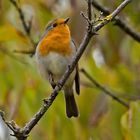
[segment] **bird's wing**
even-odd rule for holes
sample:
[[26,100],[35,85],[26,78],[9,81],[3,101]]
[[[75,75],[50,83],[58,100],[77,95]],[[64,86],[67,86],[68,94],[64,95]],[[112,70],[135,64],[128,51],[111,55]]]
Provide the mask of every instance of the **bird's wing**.
[[[78,64],[76,65],[76,69],[75,82],[75,89],[78,95],[80,94],[80,80],[79,71]],[[77,48],[75,43],[73,39],[72,41],[73,47],[74,45],[77,52]]]
[[80,79],[78,66],[77,64],[76,69],[75,82],[75,88],[78,95],[80,94]]

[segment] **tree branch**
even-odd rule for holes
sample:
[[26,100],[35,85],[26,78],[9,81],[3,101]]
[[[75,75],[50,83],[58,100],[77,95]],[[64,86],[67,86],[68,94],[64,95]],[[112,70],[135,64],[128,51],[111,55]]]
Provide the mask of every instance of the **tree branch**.
[[[119,18],[118,16],[114,18],[113,21],[115,21],[115,25],[117,25],[119,27],[126,33],[135,40],[139,42],[140,44],[140,34],[136,33],[136,31],[134,31],[134,29],[128,26],[125,22],[126,21],[124,21],[120,19]],[[99,4],[96,0],[92,0],[92,5],[98,10],[104,13],[102,14],[105,16],[106,16],[110,14],[110,11],[106,8],[105,8]]]
[[121,104],[126,107],[129,108],[129,105],[125,102],[119,98],[113,93],[107,89],[102,85],[96,81],[93,77],[91,77],[85,69],[81,69],[81,72],[93,83],[96,87],[97,88],[100,90],[102,90],[104,93],[108,95]]
[[87,15],[88,13],[88,18],[91,22],[92,18],[92,7],[91,9],[92,4],[92,0],[88,0],[87,4],[88,3]]
[[[16,131],[13,131],[15,135],[15,137],[19,140],[23,140],[27,139],[27,137],[33,128],[39,121],[45,113],[49,108],[54,101],[59,92],[62,88],[66,81],[69,77],[72,72],[76,66],[78,62],[85,50],[92,37],[92,36],[96,35],[95,33],[105,25],[121,11],[131,0],[126,0],[111,14],[110,18],[106,17],[102,22],[95,26],[93,26],[93,24],[88,23],[88,28],[83,40],[78,49],[75,56],[73,57],[72,61],[69,65],[66,71],[62,77],[58,82],[58,83],[51,94],[50,95],[48,99],[45,99],[43,105],[39,110],[31,119],[24,127],[19,129],[19,127]],[[90,21],[90,17],[88,17]]]
[[36,47],[36,44],[32,38],[30,32],[31,34],[32,23],[32,19],[28,22],[26,22],[24,13],[21,8],[18,4],[16,0],[9,0],[14,6],[16,9],[18,13],[23,26],[23,28],[25,32],[32,44],[33,44],[34,48]]
[[125,8],[126,5],[132,1],[130,0],[124,0],[114,11],[103,19],[102,22],[101,22],[97,25],[94,27],[94,31],[92,32],[96,32],[110,21],[114,19],[120,12],[123,8]]

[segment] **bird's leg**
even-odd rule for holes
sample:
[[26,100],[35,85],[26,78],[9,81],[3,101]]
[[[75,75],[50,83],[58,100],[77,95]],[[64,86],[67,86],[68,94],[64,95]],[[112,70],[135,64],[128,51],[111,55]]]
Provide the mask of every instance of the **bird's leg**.
[[48,73],[49,77],[49,81],[53,89],[55,88],[56,84],[54,81],[53,76],[53,74],[49,71]]

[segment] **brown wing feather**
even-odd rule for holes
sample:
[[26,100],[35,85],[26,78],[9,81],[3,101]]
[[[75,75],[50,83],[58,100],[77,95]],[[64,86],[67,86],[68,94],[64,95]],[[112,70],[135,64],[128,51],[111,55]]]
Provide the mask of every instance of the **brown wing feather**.
[[78,95],[80,94],[80,80],[78,68],[78,64],[76,67],[76,69],[75,82],[75,88]]
[[[79,70],[78,65],[77,63],[76,69],[75,82],[75,88],[78,95],[80,94],[80,81]],[[75,48],[77,52],[77,48],[75,43],[73,39],[72,38],[72,42],[75,47]]]

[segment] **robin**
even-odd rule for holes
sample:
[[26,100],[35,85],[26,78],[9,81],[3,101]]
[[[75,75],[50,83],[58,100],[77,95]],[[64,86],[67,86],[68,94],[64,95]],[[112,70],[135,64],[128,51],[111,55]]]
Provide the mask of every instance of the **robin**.
[[[61,18],[53,20],[49,23],[37,46],[35,55],[36,57],[37,65],[41,75],[45,78],[48,79],[54,89],[57,82],[62,76],[65,72],[72,59],[76,52],[76,47],[73,41],[72,40],[69,28],[67,24],[69,20],[69,18],[65,19]],[[66,111],[67,117],[78,117],[78,109],[75,100],[73,92],[73,87],[74,81],[75,79],[75,86],[77,94],[79,95],[80,91],[79,85],[79,81],[78,66],[77,66],[70,76],[66,82],[63,87],[65,97],[66,107]]]

